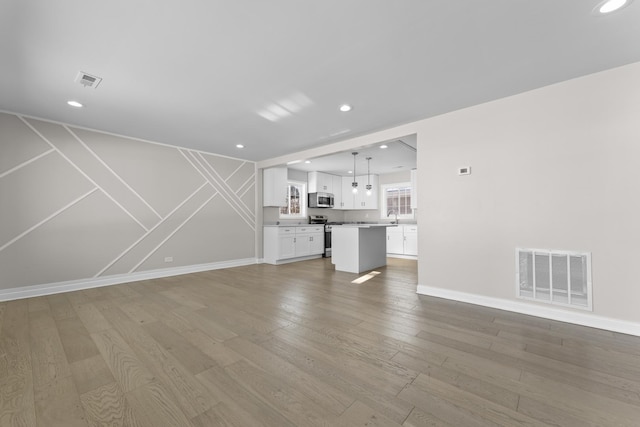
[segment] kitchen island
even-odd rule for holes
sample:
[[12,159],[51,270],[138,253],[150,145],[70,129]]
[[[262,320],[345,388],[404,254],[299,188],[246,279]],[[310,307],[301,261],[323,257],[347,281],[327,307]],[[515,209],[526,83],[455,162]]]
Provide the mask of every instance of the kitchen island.
[[337,271],[341,271],[354,273],[358,273],[386,265],[386,228],[390,226],[396,226],[389,224],[345,224],[332,226],[332,261]]

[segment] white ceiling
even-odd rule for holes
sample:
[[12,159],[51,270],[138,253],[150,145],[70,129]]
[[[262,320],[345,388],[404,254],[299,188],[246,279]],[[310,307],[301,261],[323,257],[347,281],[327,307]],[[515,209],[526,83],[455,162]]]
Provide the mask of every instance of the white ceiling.
[[[357,150],[349,150],[325,156],[309,159],[298,159],[300,163],[289,164],[288,168],[306,171],[320,171],[336,175],[347,176],[352,175],[354,167],[354,152],[358,153],[355,157],[355,175],[365,175],[369,172],[378,175],[410,170],[417,167],[417,158],[416,154],[417,142],[416,135],[410,135],[400,139],[358,148]],[[370,161],[366,162],[369,156]],[[312,163],[305,163],[308,160]]]
[[[140,138],[252,160],[264,160],[469,106],[640,60],[640,0],[608,16],[596,16],[591,12],[600,0],[321,0],[235,0],[231,1],[111,0],[0,0],[0,109]],[[85,88],[73,81],[80,70],[104,78],[97,89]],[[77,110],[66,105],[68,99],[82,101],[86,107]],[[339,113],[338,106],[346,101],[355,107],[350,113]],[[237,142],[247,146],[242,151],[235,148]]]

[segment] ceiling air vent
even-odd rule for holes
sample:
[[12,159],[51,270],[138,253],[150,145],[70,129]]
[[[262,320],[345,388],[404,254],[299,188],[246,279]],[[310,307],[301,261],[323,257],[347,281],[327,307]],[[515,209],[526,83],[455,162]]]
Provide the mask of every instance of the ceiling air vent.
[[102,78],[82,72],[79,72],[75,80],[77,82],[81,84],[86,87],[91,87],[95,89],[100,83],[102,80]]

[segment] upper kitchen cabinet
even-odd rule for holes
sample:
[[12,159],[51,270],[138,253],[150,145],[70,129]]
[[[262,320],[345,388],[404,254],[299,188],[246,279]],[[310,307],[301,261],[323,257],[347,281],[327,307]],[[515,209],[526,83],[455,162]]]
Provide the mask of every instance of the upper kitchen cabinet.
[[287,206],[287,167],[273,167],[275,168],[263,169],[263,207],[280,207]]
[[308,173],[308,193],[322,192],[334,194],[334,209],[343,209],[342,204],[342,177],[337,175],[330,174],[314,171]]
[[[379,180],[377,175],[364,175],[360,176],[356,176],[355,181],[358,185],[357,187],[358,191],[355,195],[353,192],[353,188],[352,183],[355,179],[352,177],[342,177],[342,200],[341,209],[366,210],[368,209],[373,210],[378,209],[379,189]],[[371,194],[367,196],[367,191],[366,187],[369,182],[371,185]]]
[[343,201],[342,176],[332,175],[333,183],[334,205],[334,209],[343,209],[341,208]]
[[[354,209],[378,209],[379,189],[379,180],[377,175],[369,175],[357,176],[358,188],[358,192],[355,196],[354,205]],[[366,188],[369,183],[372,187],[369,195]]]
[[314,171],[308,173],[308,192],[311,193],[321,192],[330,193],[334,193],[333,179],[334,175],[329,174],[321,172]]

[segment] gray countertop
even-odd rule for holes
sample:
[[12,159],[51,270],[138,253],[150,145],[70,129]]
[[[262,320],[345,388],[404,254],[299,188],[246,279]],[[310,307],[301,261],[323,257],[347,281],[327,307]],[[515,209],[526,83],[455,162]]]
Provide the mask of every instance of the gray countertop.
[[396,227],[397,225],[398,224],[380,223],[376,223],[374,224],[350,224],[334,225],[331,227],[336,228],[365,228],[384,227]]

